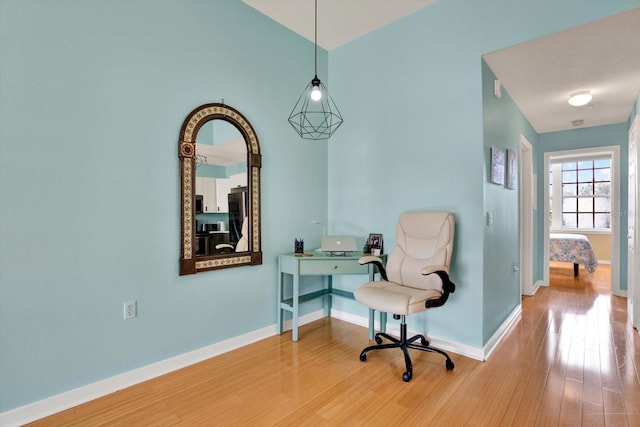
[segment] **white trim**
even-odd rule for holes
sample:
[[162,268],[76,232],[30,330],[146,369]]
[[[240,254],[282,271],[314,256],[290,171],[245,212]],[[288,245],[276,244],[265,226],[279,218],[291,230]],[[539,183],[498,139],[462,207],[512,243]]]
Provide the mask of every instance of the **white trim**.
[[546,219],[549,211],[549,161],[570,158],[581,158],[592,157],[596,155],[610,155],[612,159],[611,172],[611,181],[613,189],[611,199],[611,290],[614,295],[621,296],[626,292],[621,291],[620,286],[620,218],[621,214],[620,209],[620,145],[609,146],[551,152],[544,153],[544,178],[543,199],[544,207],[541,215],[543,215],[543,231],[544,235],[543,250],[543,282],[549,284],[549,240],[550,226]]
[[522,308],[521,304],[518,304],[509,315],[488,341],[483,348],[484,360],[488,360],[493,351],[497,348],[499,344],[504,338],[519,318],[522,312]]
[[[47,398],[4,412],[0,414],[0,427],[16,427],[62,411],[140,383],[191,365],[275,335],[277,331],[276,324],[154,363]],[[429,335],[429,340],[438,348],[484,362],[510,329],[521,312],[521,306],[518,305],[485,346],[480,348]],[[332,316],[337,319],[368,328],[368,318],[333,309]],[[300,317],[299,326],[324,317],[324,310],[320,309]],[[399,329],[395,326],[389,325],[388,330],[390,334],[399,334]],[[291,320],[285,323],[285,329],[291,329]],[[421,332],[411,331],[410,334],[416,334]],[[375,326],[379,330],[379,321]]]
[[520,134],[519,149],[520,156],[519,191],[519,230],[520,252],[519,256],[520,270],[520,294],[525,295],[531,295],[535,294],[533,283],[533,218],[534,214],[533,209],[533,150],[532,146],[524,136]]

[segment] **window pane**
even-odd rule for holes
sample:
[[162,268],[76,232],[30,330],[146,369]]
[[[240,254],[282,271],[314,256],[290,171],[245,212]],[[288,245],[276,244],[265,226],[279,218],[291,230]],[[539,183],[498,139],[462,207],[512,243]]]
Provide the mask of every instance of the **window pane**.
[[578,162],[578,169],[592,169],[593,167],[593,161],[591,160],[587,161],[582,161]]
[[609,167],[604,169],[596,169],[594,170],[595,176],[595,181],[610,181],[610,171]]
[[593,212],[593,198],[579,198],[578,201],[578,212]]
[[562,164],[562,170],[575,170],[577,169],[577,165],[576,162],[568,162]]
[[610,215],[608,214],[595,214],[595,227],[598,228],[611,228],[610,221]]
[[577,212],[577,198],[563,198],[563,212]]
[[595,207],[594,208],[595,212],[610,212],[610,198],[606,197],[595,197],[594,199],[595,203]]
[[582,170],[578,172],[578,182],[592,182],[593,180],[593,171],[594,170],[591,169],[587,170]]
[[577,228],[576,215],[574,214],[563,214],[562,217],[562,226],[568,228]]
[[593,184],[589,183],[590,184],[578,184],[578,195],[585,196],[592,196],[593,194]]
[[564,183],[573,182],[577,182],[577,172],[575,171],[569,171],[567,172],[563,172],[562,177],[563,184]]
[[593,215],[591,214],[578,214],[578,228],[593,228]]
[[596,183],[595,186],[595,195],[609,195],[610,193],[610,184],[611,183],[608,182],[604,183]]
[[576,196],[577,194],[577,184],[563,184],[563,196]]
[[598,168],[603,167],[610,167],[610,164],[611,160],[609,159],[600,159],[594,161],[594,167]]

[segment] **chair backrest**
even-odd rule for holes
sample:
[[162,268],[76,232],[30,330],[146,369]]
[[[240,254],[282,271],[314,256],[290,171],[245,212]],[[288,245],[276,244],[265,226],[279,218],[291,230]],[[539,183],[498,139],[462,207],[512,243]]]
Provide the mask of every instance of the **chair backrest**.
[[245,216],[242,223],[241,230],[241,237],[237,243],[236,245],[235,252],[241,252],[248,251],[248,218]]
[[442,282],[438,276],[434,274],[423,276],[420,272],[427,266],[442,265],[449,268],[452,256],[454,233],[454,218],[450,212],[438,211],[403,212],[399,218],[396,229],[395,244],[386,264],[387,275],[389,281],[416,288],[442,290]]

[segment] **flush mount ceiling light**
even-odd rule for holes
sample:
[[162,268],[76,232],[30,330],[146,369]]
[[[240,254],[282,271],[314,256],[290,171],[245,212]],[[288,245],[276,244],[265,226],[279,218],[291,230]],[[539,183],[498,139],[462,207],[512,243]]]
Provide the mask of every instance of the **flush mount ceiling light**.
[[571,94],[568,100],[568,103],[573,106],[582,106],[588,104],[592,100],[592,96],[588,90],[576,92]]
[[288,120],[291,125],[302,138],[316,140],[328,139],[337,129],[342,124],[343,120],[337,107],[330,96],[328,91],[317,76],[317,0],[315,0],[315,62],[314,77],[301,94],[290,115]]

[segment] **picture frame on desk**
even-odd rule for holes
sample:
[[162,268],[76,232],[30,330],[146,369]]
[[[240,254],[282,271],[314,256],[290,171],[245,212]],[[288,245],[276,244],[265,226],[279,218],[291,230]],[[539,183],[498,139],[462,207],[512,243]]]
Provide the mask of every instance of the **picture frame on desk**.
[[380,255],[383,251],[383,235],[375,233],[370,233],[366,244],[369,248],[369,252],[373,255]]

